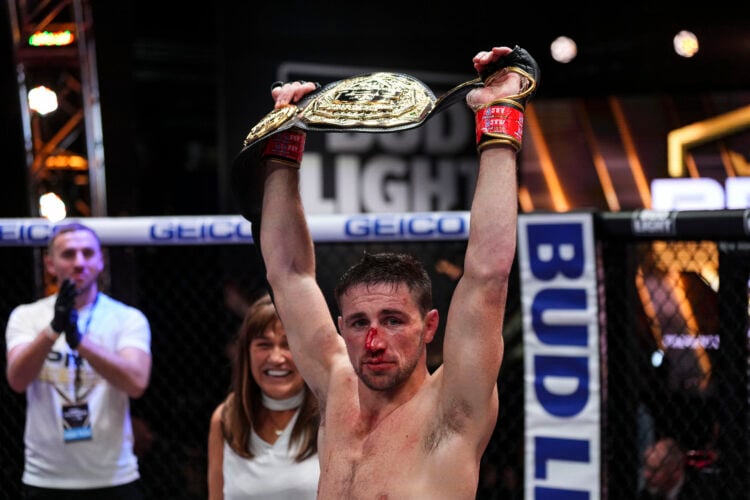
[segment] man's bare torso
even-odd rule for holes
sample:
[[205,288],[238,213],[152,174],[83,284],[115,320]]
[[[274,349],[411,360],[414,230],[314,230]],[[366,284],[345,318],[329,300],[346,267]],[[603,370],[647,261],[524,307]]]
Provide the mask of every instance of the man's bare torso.
[[476,494],[479,460],[493,430],[497,415],[497,404],[483,417],[468,415],[457,402],[452,405],[438,403],[440,370],[423,385],[419,393],[403,405],[385,411],[380,415],[369,415],[359,409],[356,375],[350,377],[334,391],[329,392],[320,433],[320,449],[321,476],[318,497],[322,499],[463,499],[474,499]]

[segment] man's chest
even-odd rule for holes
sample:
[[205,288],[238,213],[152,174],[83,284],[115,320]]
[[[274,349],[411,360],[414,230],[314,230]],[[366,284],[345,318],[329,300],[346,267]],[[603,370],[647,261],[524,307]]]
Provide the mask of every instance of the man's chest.
[[441,468],[443,464],[452,460],[459,450],[452,450],[459,442],[455,433],[450,432],[433,411],[427,419],[420,412],[398,411],[379,421],[375,425],[353,412],[340,412],[336,415],[327,415],[325,424],[321,429],[320,457],[322,470],[325,476],[324,483],[344,488],[339,494],[347,493],[347,498],[357,498],[365,489],[368,493],[365,497],[384,491],[400,491],[408,484],[417,485]]

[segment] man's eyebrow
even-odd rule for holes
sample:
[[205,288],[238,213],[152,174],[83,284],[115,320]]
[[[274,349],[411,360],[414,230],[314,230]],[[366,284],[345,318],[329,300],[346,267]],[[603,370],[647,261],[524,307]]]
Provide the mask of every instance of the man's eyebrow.
[[[397,315],[401,316],[406,315],[403,310],[391,308],[388,308],[377,311],[376,316],[391,315]],[[345,321],[350,321],[356,319],[362,318],[366,318],[368,316],[363,312],[356,312],[351,314],[343,317]]]
[[350,321],[354,319],[365,318],[366,314],[363,312],[356,312],[343,317],[345,321]]
[[403,310],[399,309],[384,309],[380,311],[379,310],[379,314],[396,315],[403,315],[405,314]]
[[61,251],[82,251],[84,252],[88,251],[92,252],[96,252],[96,247],[90,246],[76,247],[78,246],[72,246],[68,247],[64,247]]

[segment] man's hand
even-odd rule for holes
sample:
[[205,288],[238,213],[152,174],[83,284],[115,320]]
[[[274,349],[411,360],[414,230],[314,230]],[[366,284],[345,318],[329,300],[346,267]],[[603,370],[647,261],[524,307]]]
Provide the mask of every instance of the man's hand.
[[271,95],[275,102],[274,109],[279,109],[290,104],[297,103],[305,96],[311,92],[316,90],[321,86],[316,82],[294,81],[288,83],[276,82],[272,88]]
[[[306,134],[304,130],[293,127],[275,134],[266,139],[260,159],[273,159],[294,168],[300,168],[305,146]],[[275,101],[274,109],[278,110],[287,106],[292,106],[306,95],[320,87],[319,83],[313,82],[296,81],[287,83],[279,82],[274,83],[271,90],[272,97]]]
[[60,287],[54,308],[54,316],[50,325],[53,331],[59,334],[63,332],[69,324],[71,313],[74,309],[74,303],[77,293],[74,282],[65,278]]
[[526,103],[536,90],[539,71],[538,65],[526,50],[516,46],[513,50],[508,47],[495,47],[488,51],[479,52],[473,59],[474,66],[483,81],[483,86],[472,90],[466,97],[466,102],[475,113],[477,146],[479,153],[489,146],[510,146],[518,153],[522,147],[524,115]]
[[486,106],[501,98],[513,96],[523,108],[528,100],[535,92],[539,77],[539,69],[535,60],[523,49],[519,47],[512,49],[508,47],[495,47],[488,51],[483,51],[474,56],[473,63],[475,69],[484,82],[484,86],[473,90],[466,96],[467,104],[474,110]]
[[78,313],[76,309],[72,309],[69,316],[69,321],[65,329],[65,333],[66,341],[71,349],[76,349],[80,343],[81,337],[78,327]]

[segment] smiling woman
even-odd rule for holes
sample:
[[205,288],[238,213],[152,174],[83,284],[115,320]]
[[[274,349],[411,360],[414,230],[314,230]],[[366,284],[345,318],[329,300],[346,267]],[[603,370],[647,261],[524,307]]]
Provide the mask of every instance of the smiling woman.
[[319,422],[317,402],[305,384],[292,358],[285,333],[270,297],[265,294],[249,307],[233,346],[234,352],[232,386],[229,395],[215,410],[211,418],[208,442],[208,479],[209,499],[270,499],[275,500],[312,499],[316,497],[319,472],[317,449],[317,437]]

